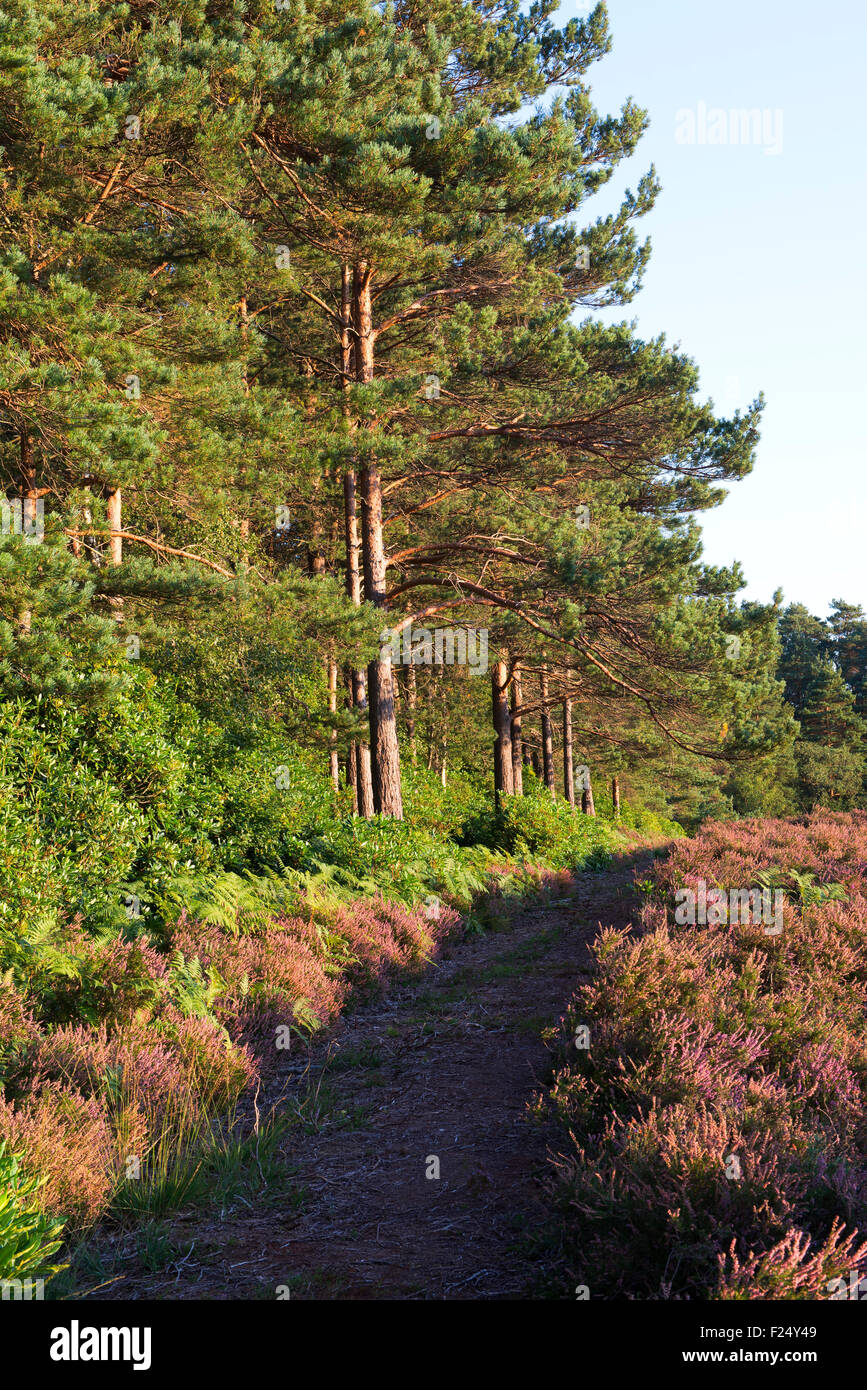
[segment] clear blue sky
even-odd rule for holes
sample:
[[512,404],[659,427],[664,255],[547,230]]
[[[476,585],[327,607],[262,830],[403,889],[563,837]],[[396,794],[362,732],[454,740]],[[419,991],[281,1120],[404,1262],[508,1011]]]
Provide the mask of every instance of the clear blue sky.
[[[749,585],[740,596],[767,601],[779,585],[787,602],[801,601],[821,616],[835,597],[867,606],[867,357],[863,327],[867,318],[867,175],[863,107],[867,68],[867,2],[831,0],[819,8],[802,0],[652,0],[608,0],[613,51],[587,74],[600,113],[617,111],[629,95],[650,114],[650,130],[595,202],[604,214],[653,162],[663,185],[655,210],[637,224],[640,237],[651,236],[652,254],[642,290],[630,306],[600,315],[607,321],[634,320],[642,337],[663,333],[699,364],[702,392],[725,414],[764,391],[767,402],[754,472],[733,485],[723,505],[702,518],[706,560],[717,565],[740,559]],[[709,143],[677,141],[677,113],[704,109],[758,108],[769,113],[771,147],[782,114],[782,148],[772,155],[760,144]],[[564,0],[559,20],[590,11],[591,6]]]

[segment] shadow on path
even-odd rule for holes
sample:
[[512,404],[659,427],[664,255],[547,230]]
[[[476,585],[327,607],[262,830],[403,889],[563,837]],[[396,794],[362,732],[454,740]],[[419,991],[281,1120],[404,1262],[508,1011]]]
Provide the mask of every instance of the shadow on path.
[[[313,1090],[320,1086],[321,1111],[306,1134],[295,1128],[285,1142],[285,1156],[304,1192],[303,1205],[231,1210],[216,1217],[178,1218],[177,1244],[193,1247],[182,1265],[148,1277],[132,1274],[101,1295],[108,1298],[272,1299],[511,1299],[531,1297],[537,1271],[522,1235],[539,1228],[548,1215],[538,1179],[557,1134],[527,1114],[534,1095],[547,1079],[550,1059],[539,1035],[559,1018],[592,961],[588,948],[602,925],[626,926],[638,907],[633,882],[652,863],[652,847],[618,857],[607,871],[553,876],[544,892],[522,903],[504,927],[449,945],[419,980],[391,986],[388,995],[344,1018],[326,1054],[314,1058]],[[285,1084],[285,1074],[270,1088],[274,1094]]]

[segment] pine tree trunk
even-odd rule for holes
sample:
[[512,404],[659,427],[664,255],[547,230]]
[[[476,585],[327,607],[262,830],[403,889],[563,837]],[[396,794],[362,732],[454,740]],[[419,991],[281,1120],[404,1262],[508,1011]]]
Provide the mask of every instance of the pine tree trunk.
[[[359,813],[363,818],[370,819],[375,814],[374,803],[371,758],[370,748],[366,742],[360,741],[356,745],[356,778],[358,793]],[[367,712],[367,695],[365,677],[363,671],[353,672],[355,707],[365,713]]]
[[[390,650],[386,645],[368,667],[369,706],[371,738],[371,760],[374,806],[377,813],[402,820],[399,749],[394,698],[393,674]],[[363,467],[361,478],[362,524],[365,589],[365,597],[385,615],[386,570],[382,528],[382,500],[380,471],[376,463],[372,460]]]
[[123,545],[120,533],[122,529],[122,497],[120,488],[116,488],[110,492],[107,501],[107,515],[108,525],[111,532],[109,543],[109,565],[114,566],[121,565],[123,556]]
[[512,684],[512,704],[511,727],[513,780],[513,790],[515,795],[523,795],[523,770],[522,766],[525,756],[522,743],[522,717],[521,713],[522,689],[520,667],[516,664],[513,669]]
[[[318,481],[315,487],[314,514],[311,531],[313,543],[308,549],[308,570],[311,577],[322,577],[326,574],[327,566],[322,541],[323,529],[318,496],[320,488]],[[330,713],[336,714],[337,706],[337,665],[329,658],[327,662],[328,690],[328,705]],[[335,792],[339,792],[339,759],[336,746],[331,746],[329,752],[329,765],[332,784]],[[330,745],[336,745],[337,739],[336,731],[332,730],[329,739]]]
[[585,774],[585,778],[582,793],[582,812],[587,816],[595,817],[595,808],[593,796],[591,775],[590,777],[589,769]]
[[573,762],[572,704],[571,699],[567,697],[563,703],[563,755],[564,789],[565,796],[571,808],[575,809],[575,796]]
[[322,546],[322,528],[320,519],[314,519],[312,530],[312,537],[314,544],[308,549],[308,570],[311,576],[323,576],[326,572],[326,561]]
[[[356,487],[356,476],[354,470],[348,468],[344,480],[345,517],[347,561],[347,591],[352,602],[357,606],[361,604],[360,549],[357,514]],[[356,756],[356,780],[358,809],[360,816],[370,819],[374,813],[374,807],[370,752],[369,746],[363,739],[355,744]],[[353,703],[356,710],[367,712],[366,684],[364,671],[352,671]]]
[[[22,480],[21,528],[23,537],[29,535],[38,521],[38,492],[36,482],[36,469],[33,461],[30,437],[26,426],[23,426],[20,438],[20,461]],[[31,630],[32,612],[28,609],[19,613],[17,626],[20,633],[29,634]]]
[[238,569],[242,572],[246,572],[250,566],[250,562],[249,553],[247,549],[247,543],[249,539],[249,530],[250,526],[249,517],[242,517],[239,523],[239,529],[242,545]]
[[542,705],[541,717],[542,748],[544,781],[553,799],[556,794],[553,748],[553,736],[551,720],[548,705],[549,691],[547,666],[543,664],[540,675],[540,689]]
[[[100,562],[100,558],[96,548],[96,538],[91,534],[85,534],[85,546],[88,551],[90,557],[91,563],[98,567]],[[83,507],[83,526],[85,529],[93,524],[92,510],[88,507]]]
[[431,673],[425,687],[426,720],[427,736],[427,770],[432,771],[434,764],[434,710],[436,703],[436,673],[435,668]]
[[[357,514],[356,477],[354,469],[347,469],[344,479],[345,529],[346,539],[346,582],[347,592],[352,602],[357,606],[361,604],[360,549]],[[360,816],[370,819],[374,813],[370,752],[368,745],[363,740],[353,744],[355,751],[355,781],[357,806]],[[365,712],[367,704],[364,672],[354,670],[351,674],[354,707]]]
[[249,382],[248,355],[249,323],[247,291],[241,293],[239,304],[239,322],[241,329],[243,348],[242,373],[242,387],[244,396],[248,397],[250,390]]
[[[352,791],[352,808],[354,816],[358,814],[358,798],[356,774],[356,745],[354,741],[350,744],[344,759],[344,775],[345,785]],[[346,666],[343,671],[343,677],[345,690],[344,705],[347,710],[352,710],[354,706],[354,684],[351,670]]]
[[508,672],[506,663],[500,659],[491,667],[492,717],[496,738],[494,744],[494,766],[495,804],[498,811],[502,808],[502,797],[514,794],[514,782],[512,756],[511,723],[507,695]]
[[406,693],[407,715],[406,719],[407,733],[411,762],[415,767],[417,757],[416,738],[416,720],[415,716],[417,701],[417,682],[415,665],[411,663],[406,667]]
[[[346,586],[348,595],[355,607],[361,604],[360,544],[357,509],[357,481],[355,468],[346,468],[344,479],[344,514],[346,561]],[[343,264],[341,279],[341,315],[339,357],[342,391],[348,392],[353,374],[354,354],[352,334],[352,270],[348,264]],[[372,781],[369,747],[363,739],[351,744],[350,753],[354,810],[364,818],[370,819],[374,813]],[[367,706],[364,672],[356,670],[349,673],[350,705],[366,714]],[[348,402],[343,409],[350,427]]]
[[[116,566],[122,564],[123,552],[123,544],[121,534],[122,528],[122,497],[120,488],[116,488],[109,493],[107,500],[107,516],[108,526],[111,533],[109,539],[109,565]],[[114,617],[117,622],[123,622],[123,599],[119,597],[113,597],[110,602]]]
[[[339,792],[340,785],[339,772],[339,756],[337,748],[337,731],[332,728],[330,736],[330,771],[332,783],[335,793]],[[337,710],[338,671],[337,663],[330,658],[328,665],[329,711],[336,716]]]
[[619,780],[617,776],[612,777],[612,796],[614,819],[620,819],[620,795]]
[[352,815],[358,815],[357,765],[356,744],[352,743],[344,759],[344,773],[345,785],[350,789],[352,797]]
[[[371,760],[374,806],[377,813],[399,819],[403,816],[400,777],[400,762],[394,696],[393,675],[390,652],[388,648],[368,666],[368,685],[371,740]],[[362,520],[362,544],[365,598],[386,615],[386,561],[382,517],[382,489],[380,468],[376,459],[366,458],[361,472],[360,485]],[[371,306],[371,270],[365,261],[356,266],[354,280],[356,343],[356,380],[364,385],[374,379],[374,341]]]

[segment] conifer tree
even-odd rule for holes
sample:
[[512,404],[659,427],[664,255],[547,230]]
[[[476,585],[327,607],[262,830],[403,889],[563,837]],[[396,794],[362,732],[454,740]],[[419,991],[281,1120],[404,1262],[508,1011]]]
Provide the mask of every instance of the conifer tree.
[[[254,312],[270,342],[307,364],[312,380],[340,384],[346,365],[335,362],[334,341],[345,329],[340,297],[343,266],[353,266],[351,423],[342,466],[357,472],[361,504],[366,598],[383,610],[388,602],[381,497],[426,471],[414,457],[427,432],[424,414],[416,425],[408,411],[443,358],[443,324],[456,316],[490,313],[531,285],[560,296],[566,313],[580,297],[625,295],[640,274],[647,252],[638,248],[629,223],[653,203],[653,178],[613,216],[588,231],[594,268],[588,275],[576,267],[577,232],[548,230],[596,189],[637,142],[645,117],[629,104],[618,119],[599,120],[580,82],[585,70],[609,45],[603,7],[560,31],[550,23],[555,6],[546,0],[529,21],[515,9],[486,18],[473,5],[436,4],[421,17],[412,6],[357,5],[337,24],[330,6],[290,7],[268,24],[263,16],[253,44],[264,76],[263,99],[249,113],[250,127],[241,149],[252,175],[247,209],[262,242],[284,246],[293,270],[282,294],[262,285]],[[371,737],[377,810],[400,815],[399,774],[391,665],[385,656],[370,666]],[[565,100],[519,124],[505,119],[556,82],[569,91]],[[319,310],[319,323],[300,311],[307,305]],[[439,485],[428,468],[429,490]]]
[[864,791],[865,766],[864,762],[867,728],[856,712],[854,695],[832,663],[825,659],[818,664],[807,688],[803,707],[799,714],[801,734],[795,749],[805,804],[809,810],[817,803],[827,804],[840,809],[850,809]]
[[861,606],[849,604],[841,600],[833,600],[829,625],[832,636],[835,663],[841,675],[854,694],[856,711],[862,719],[867,719],[867,619]]

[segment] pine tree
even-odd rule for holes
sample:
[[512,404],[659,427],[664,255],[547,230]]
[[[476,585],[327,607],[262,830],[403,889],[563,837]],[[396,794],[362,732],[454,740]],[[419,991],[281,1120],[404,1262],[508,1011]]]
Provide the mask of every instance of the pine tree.
[[[249,308],[278,358],[304,363],[313,384],[345,385],[347,366],[334,346],[346,329],[340,293],[345,266],[352,266],[352,392],[342,467],[359,478],[366,598],[383,611],[389,602],[381,497],[420,471],[415,457],[429,430],[424,413],[414,426],[415,403],[443,356],[443,327],[451,318],[489,312],[523,293],[528,281],[561,297],[564,314],[582,297],[628,295],[646,259],[628,224],[653,203],[653,178],[613,216],[588,231],[595,268],[588,275],[576,268],[577,232],[545,230],[581,204],[635,146],[645,117],[630,104],[618,120],[597,119],[580,83],[584,71],[609,45],[603,10],[558,32],[549,22],[554,4],[540,5],[531,25],[515,11],[488,21],[471,5],[444,4],[419,16],[411,6],[380,7],[360,4],[337,24],[329,6],[290,7],[250,38],[265,78],[262,103],[253,109],[241,84],[236,95],[251,121],[240,150],[252,173],[247,211],[262,243],[285,247],[291,270],[282,289],[261,282]],[[369,671],[374,788],[378,810],[400,815],[399,773],[391,666],[383,657]],[[571,93],[550,111],[516,125],[503,119],[555,81]]]
[[[43,507],[52,537],[59,519],[78,564],[70,569],[105,642],[112,632],[97,625],[101,614],[125,619],[113,634],[124,660],[127,645],[195,693],[192,669],[230,706],[250,704],[252,674],[262,706],[272,708],[280,683],[282,717],[298,731],[302,719],[289,677],[294,665],[320,662],[323,640],[335,652],[367,656],[373,646],[370,625],[328,584],[310,596],[296,580],[293,540],[281,521],[311,489],[304,463],[306,416],[302,392],[288,398],[282,382],[267,382],[262,341],[244,310],[244,279],[263,256],[227,194],[225,152],[241,141],[237,112],[216,97],[226,68],[253,84],[241,18],[185,14],[182,24],[120,6],[107,15],[60,3],[46,13],[25,2],[12,8],[3,33],[7,63],[0,76],[0,140],[4,148],[4,248],[0,270],[0,372],[0,471],[24,528]],[[62,588],[70,583],[55,545],[38,565],[29,549],[4,546],[4,568],[11,600],[33,591],[34,609],[17,612],[4,641],[12,670],[25,669],[42,641],[50,649],[45,603],[32,574],[54,574]],[[347,736],[357,723],[326,707],[306,710],[305,723],[314,738],[339,728]],[[85,667],[90,628],[83,615],[67,629]],[[225,627],[218,667],[213,669],[215,635]]]
[[864,789],[867,728],[856,712],[854,695],[831,662],[826,660],[819,664],[807,688],[803,709],[800,713],[801,735],[795,749],[805,806],[810,809],[817,804],[828,804],[839,809],[849,809],[859,801]]
[[832,646],[828,626],[820,619],[813,616],[802,604],[791,604],[780,616],[781,654],[779,672],[785,683],[786,698],[799,715],[804,707],[808,688],[820,663],[831,655]]
[[834,661],[844,680],[854,693],[856,711],[862,719],[867,719],[867,619],[862,608],[839,600],[833,600],[829,625],[833,641]]

